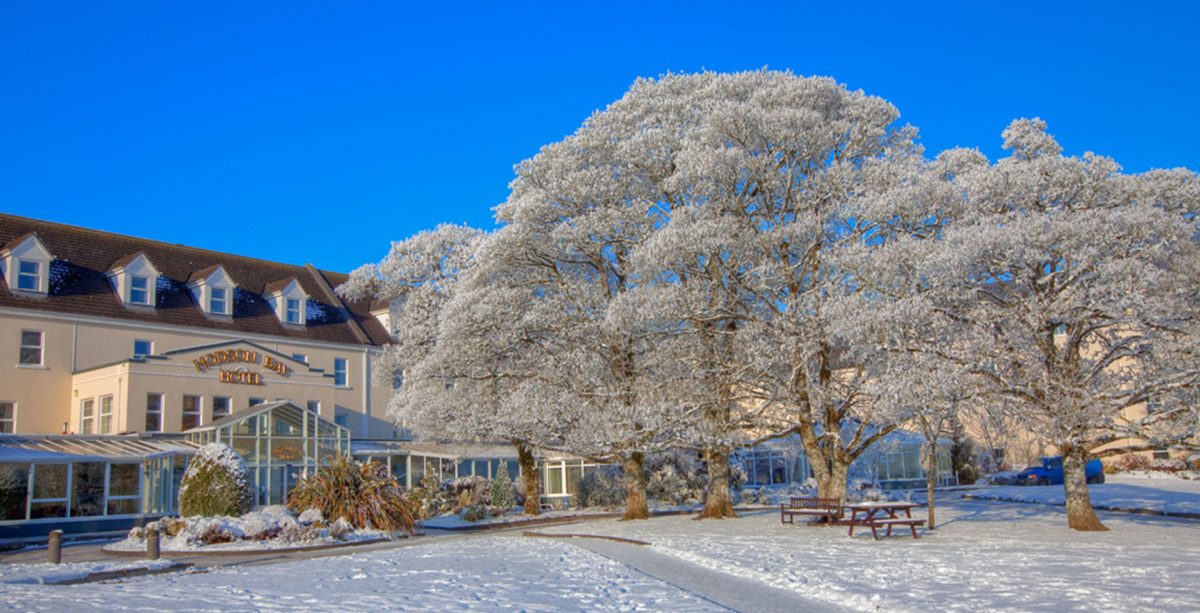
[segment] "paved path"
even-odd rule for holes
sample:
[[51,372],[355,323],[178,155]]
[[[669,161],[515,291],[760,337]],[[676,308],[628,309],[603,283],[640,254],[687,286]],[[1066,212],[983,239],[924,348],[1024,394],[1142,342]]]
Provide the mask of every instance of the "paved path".
[[626,565],[644,574],[694,594],[726,608],[743,613],[794,611],[799,612],[847,611],[848,609],[803,597],[793,592],[781,589],[756,581],[704,568],[656,551],[649,547],[592,538],[571,538],[567,542]]

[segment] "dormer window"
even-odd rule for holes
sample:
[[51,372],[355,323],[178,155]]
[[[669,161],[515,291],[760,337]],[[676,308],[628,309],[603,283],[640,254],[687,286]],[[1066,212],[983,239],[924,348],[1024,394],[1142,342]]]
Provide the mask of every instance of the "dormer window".
[[294,298],[286,298],[286,311],[285,322],[291,324],[302,324],[301,300]]
[[157,302],[157,281],[160,274],[144,253],[138,252],[120,259],[114,263],[106,275],[110,283],[125,305],[135,307],[154,307]]
[[149,292],[149,278],[145,276],[130,276],[130,303],[140,305],[150,305]]
[[41,262],[34,260],[26,260],[19,260],[17,280],[17,288],[21,290],[34,291],[40,291],[41,283]]
[[10,290],[20,294],[48,294],[50,265],[53,257],[36,234],[30,233],[7,244],[0,252],[0,266]]
[[279,320],[284,324],[296,326],[306,326],[306,304],[308,296],[296,279],[292,277],[268,284],[264,289],[263,293]]
[[196,272],[189,279],[189,288],[195,300],[208,315],[221,317],[233,315],[233,295],[237,286],[221,265],[214,265]]
[[222,315],[228,314],[227,308],[228,304],[227,297],[227,288],[213,287],[210,291],[209,312],[213,314]]

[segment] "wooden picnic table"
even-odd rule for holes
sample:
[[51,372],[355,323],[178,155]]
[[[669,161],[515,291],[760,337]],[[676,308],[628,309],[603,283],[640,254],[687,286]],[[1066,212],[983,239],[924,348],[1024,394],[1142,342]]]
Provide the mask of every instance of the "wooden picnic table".
[[[891,536],[893,526],[900,525],[907,525],[910,529],[914,539],[918,538],[916,527],[925,523],[925,519],[913,518],[911,510],[919,505],[911,502],[895,501],[881,501],[877,502],[858,503],[846,505],[846,509],[850,511],[849,526],[849,536],[853,537],[855,527],[860,525],[870,527],[874,538],[879,539],[878,529],[886,527],[886,536]],[[903,518],[898,514],[903,511]]]

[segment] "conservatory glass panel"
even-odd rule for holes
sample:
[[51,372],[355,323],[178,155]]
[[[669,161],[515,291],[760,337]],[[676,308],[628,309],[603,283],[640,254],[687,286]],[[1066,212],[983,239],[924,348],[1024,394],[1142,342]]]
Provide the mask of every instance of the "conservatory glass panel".
[[66,464],[36,464],[34,470],[34,484],[33,499],[67,499],[67,476],[68,468]]
[[29,470],[29,464],[0,464],[0,520],[14,520],[25,519],[28,488]]
[[566,466],[566,493],[573,496],[578,490],[578,484],[583,476],[583,468],[581,462],[568,462]]
[[88,463],[76,463],[72,465],[71,484],[72,494],[71,498],[70,513],[72,517],[105,515],[105,480],[106,464],[97,462]]
[[556,463],[553,465],[547,465],[545,469],[545,475],[546,491],[548,495],[559,495],[563,494],[563,476],[564,470],[561,463]]
[[413,487],[419,487],[425,475],[424,464],[424,457],[415,455],[410,457],[412,470],[411,481]]

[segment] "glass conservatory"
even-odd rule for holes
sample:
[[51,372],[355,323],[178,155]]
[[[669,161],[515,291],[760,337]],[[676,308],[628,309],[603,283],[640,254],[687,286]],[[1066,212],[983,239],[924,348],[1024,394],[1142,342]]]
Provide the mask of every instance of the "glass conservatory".
[[187,440],[199,445],[217,442],[228,445],[245,460],[251,485],[255,494],[254,505],[281,504],[298,481],[321,465],[350,452],[350,431],[288,401],[261,404],[215,421],[206,426],[185,432]]

